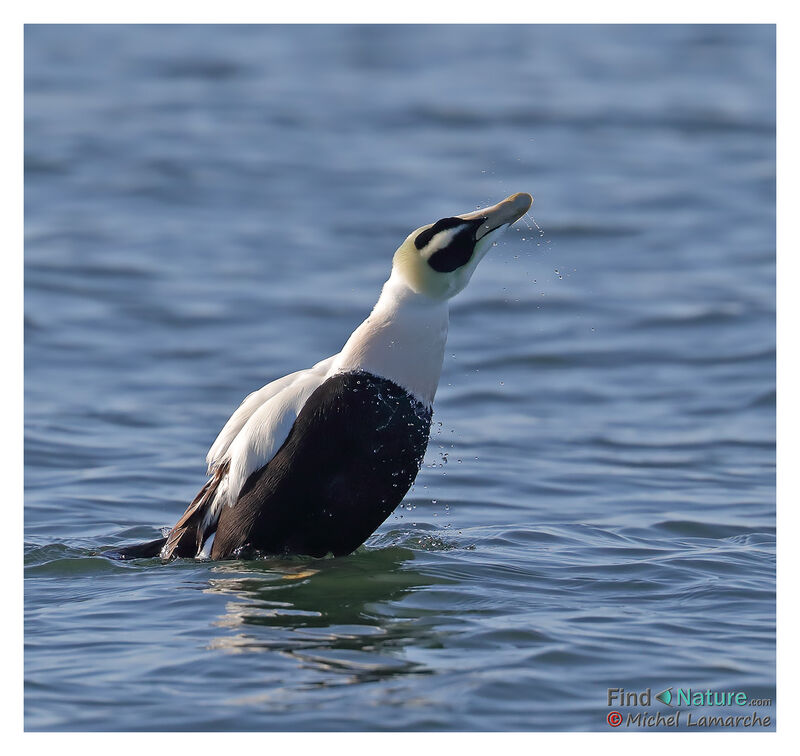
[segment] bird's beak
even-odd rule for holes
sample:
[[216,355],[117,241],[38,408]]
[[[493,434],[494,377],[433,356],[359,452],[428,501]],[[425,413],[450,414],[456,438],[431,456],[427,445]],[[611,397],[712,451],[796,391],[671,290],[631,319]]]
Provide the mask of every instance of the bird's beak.
[[476,231],[476,241],[492,231],[506,224],[510,225],[523,216],[531,207],[533,200],[530,194],[522,192],[510,196],[493,206],[455,217],[472,222],[483,218],[483,222]]

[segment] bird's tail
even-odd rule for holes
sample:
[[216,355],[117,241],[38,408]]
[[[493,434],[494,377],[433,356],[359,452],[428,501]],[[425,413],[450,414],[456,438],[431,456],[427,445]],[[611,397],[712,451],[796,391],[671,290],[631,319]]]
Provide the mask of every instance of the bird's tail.
[[219,485],[227,473],[228,467],[227,463],[216,470],[213,476],[206,483],[166,537],[143,543],[117,549],[109,550],[106,554],[111,557],[121,559],[131,559],[160,557],[164,559],[170,559],[174,557],[193,558],[201,551],[204,542],[216,529],[216,518],[206,517],[215,499]]
[[109,550],[103,553],[109,557],[122,560],[158,557],[167,541],[166,537],[151,541],[117,549]]
[[213,476],[206,483],[167,536],[166,542],[161,553],[162,558],[167,559],[174,557],[192,558],[196,556],[201,550],[204,542],[216,529],[216,518],[212,520],[206,516],[215,500],[219,485],[222,480],[227,473],[228,465],[226,464],[216,470]]

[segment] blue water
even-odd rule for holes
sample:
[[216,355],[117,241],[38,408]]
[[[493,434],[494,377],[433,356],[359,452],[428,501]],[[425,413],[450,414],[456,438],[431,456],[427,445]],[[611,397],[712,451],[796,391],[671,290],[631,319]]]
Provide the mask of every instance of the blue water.
[[[768,26],[108,27],[28,27],[25,36],[25,539],[25,717],[29,730],[607,730],[607,688],[744,690],[749,698],[775,698],[775,36]],[[453,303],[447,354],[426,461],[408,498],[357,554],[340,559],[205,563],[113,562],[98,554],[106,547],[155,537],[176,519],[204,481],[204,453],[243,395],[271,380],[336,352],[374,303],[397,245],[417,226],[499,200],[518,190],[534,194],[533,211],[484,260],[468,288]],[[737,712],[774,717],[774,706],[747,706]]]

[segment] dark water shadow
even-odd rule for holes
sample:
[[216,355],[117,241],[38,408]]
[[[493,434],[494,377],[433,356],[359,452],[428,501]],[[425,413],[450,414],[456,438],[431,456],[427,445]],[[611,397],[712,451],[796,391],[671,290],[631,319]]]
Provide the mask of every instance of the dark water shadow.
[[390,676],[427,673],[424,665],[404,657],[404,648],[437,648],[442,646],[441,630],[437,630],[436,614],[434,610],[398,606],[405,596],[430,586],[452,581],[422,573],[410,566],[415,553],[403,546],[362,550],[348,557],[317,560],[302,559],[220,563],[214,567],[206,592],[230,596],[225,613],[213,622],[227,631],[212,640],[210,648],[228,653],[277,653],[294,662],[306,671],[303,687],[373,681]]

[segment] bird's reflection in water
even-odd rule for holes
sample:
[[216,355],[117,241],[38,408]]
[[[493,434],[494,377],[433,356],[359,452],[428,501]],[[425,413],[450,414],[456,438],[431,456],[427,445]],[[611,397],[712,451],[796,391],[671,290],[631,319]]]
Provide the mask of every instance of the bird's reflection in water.
[[[399,546],[364,550],[340,559],[269,560],[221,563],[215,567],[207,591],[231,595],[224,614],[214,624],[229,631],[212,641],[211,648],[231,653],[271,652],[291,661],[295,673],[293,686],[312,687],[368,682],[398,675],[425,674],[425,665],[406,657],[405,648],[440,648],[440,628],[428,619],[434,610],[400,605],[401,600],[414,590],[448,581],[411,569],[414,551]],[[285,669],[285,663],[267,665]]]

